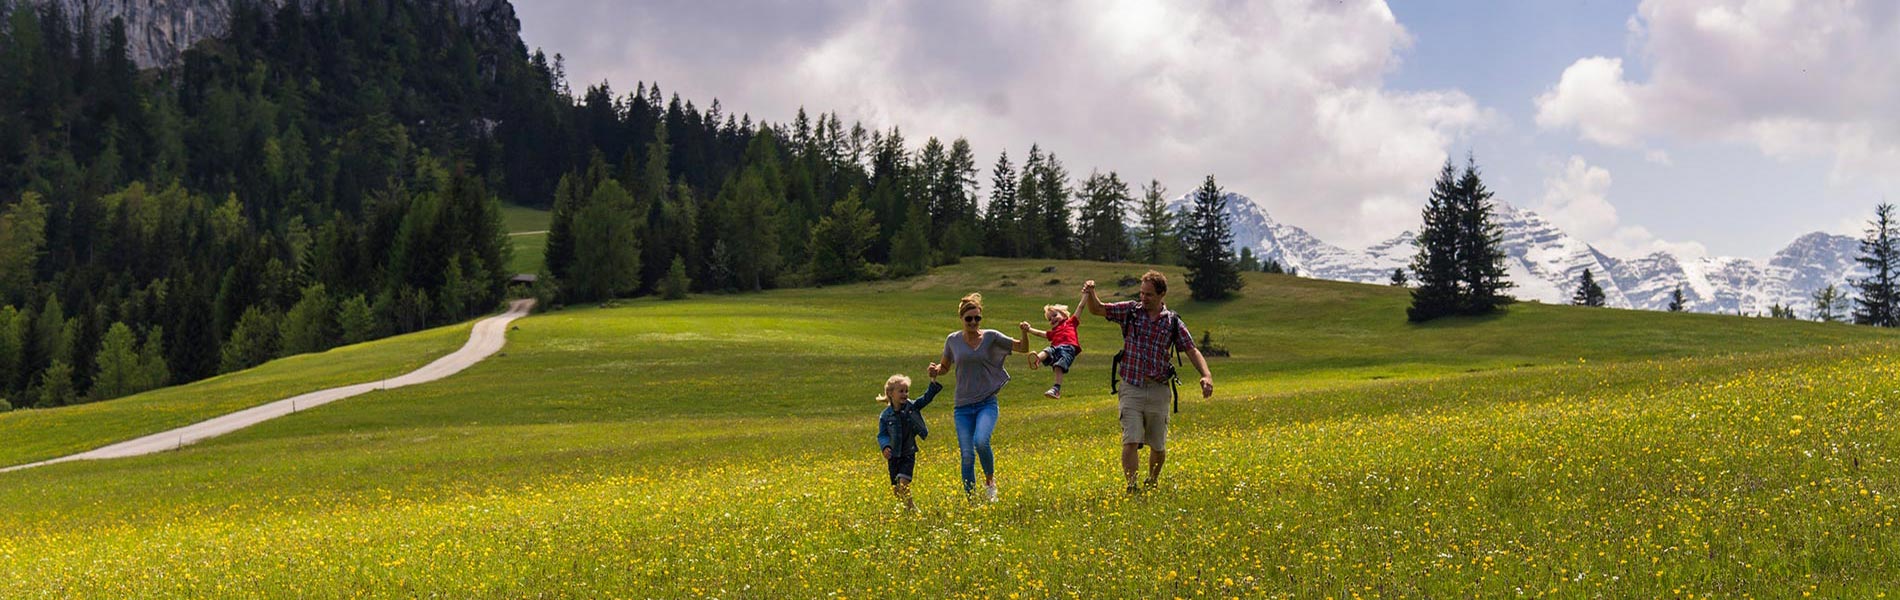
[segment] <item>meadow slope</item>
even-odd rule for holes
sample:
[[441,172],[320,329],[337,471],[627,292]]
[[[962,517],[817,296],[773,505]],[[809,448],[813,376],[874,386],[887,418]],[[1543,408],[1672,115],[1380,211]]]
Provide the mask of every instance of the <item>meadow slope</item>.
[[[1844,325],[1518,304],[1498,316],[1407,325],[1404,289],[1251,274],[1241,298],[1221,303],[1189,303],[1177,270],[1174,300],[1197,335],[1207,330],[1235,355],[1214,360],[1217,396],[1182,400],[1162,489],[1141,498],[1122,496],[1115,458],[1118,430],[1104,380],[1115,331],[1097,318],[1081,326],[1084,351],[1064,400],[1040,398],[1049,373],[1014,366],[995,441],[1003,499],[988,505],[961,500],[948,406],[927,410],[934,431],[918,461],[918,514],[895,507],[873,441],[878,385],[893,371],[920,375],[954,325],[955,298],[974,289],[989,297],[988,324],[1010,332],[1047,302],[1073,303],[1082,278],[1097,278],[1111,294],[1139,266],[975,259],[906,281],[569,309],[520,320],[504,352],[449,380],[339,402],[167,454],[0,473],[0,597],[442,596],[463,597],[1294,597],[1510,596],[1541,597],[1879,597],[1900,574],[1894,528],[1900,339],[1889,332]],[[3,439],[31,444],[39,432],[26,427]]]

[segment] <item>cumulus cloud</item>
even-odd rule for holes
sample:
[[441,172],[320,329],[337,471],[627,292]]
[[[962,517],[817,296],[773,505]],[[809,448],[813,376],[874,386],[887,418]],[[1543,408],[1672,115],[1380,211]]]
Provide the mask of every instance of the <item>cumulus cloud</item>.
[[1688,260],[1708,255],[1704,245],[1691,242],[1681,243],[1664,241],[1642,226],[1622,224],[1618,211],[1608,198],[1613,179],[1607,169],[1589,164],[1580,156],[1572,156],[1565,164],[1544,181],[1545,192],[1535,209],[1558,227],[1612,256],[1626,258],[1641,256],[1657,252],[1668,252]]
[[878,127],[899,126],[914,143],[928,136],[969,137],[987,167],[1005,147],[1018,164],[1032,142],[1058,154],[1073,173],[1113,169],[1134,182],[1157,178],[1178,194],[1212,173],[1230,190],[1257,198],[1279,219],[1300,224],[1332,242],[1350,245],[1369,243],[1413,225],[1427,187],[1457,139],[1497,118],[1458,90],[1396,91],[1383,86],[1412,40],[1382,0],[1246,3],[1227,0],[1101,0],[827,3],[620,3],[603,0],[550,0],[519,5],[528,42],[566,51],[568,71],[578,84],[609,78],[623,93],[635,80],[660,81],[666,90],[701,99],[718,96],[728,110],[785,122],[800,105]]
[[1831,160],[1833,182],[1866,181],[1891,186],[1900,182],[1900,118],[1900,63],[1889,58],[1900,52],[1900,3],[1847,0],[1780,1],[1756,0],[1644,0],[1630,24],[1632,42],[1648,70],[1647,78],[1631,78],[1621,58],[1589,56],[1566,68],[1555,85],[1535,99],[1538,126],[1552,130],[1574,130],[1583,139],[1608,146],[1637,149],[1656,161],[1655,143],[1665,140],[1712,141],[1747,144],[1770,157],[1787,160],[1818,158]]

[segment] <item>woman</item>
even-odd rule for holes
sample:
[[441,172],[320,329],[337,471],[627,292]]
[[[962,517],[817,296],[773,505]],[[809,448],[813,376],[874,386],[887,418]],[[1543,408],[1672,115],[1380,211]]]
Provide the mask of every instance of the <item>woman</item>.
[[974,484],[974,463],[980,457],[985,476],[985,498],[992,502],[997,499],[991,438],[998,416],[998,395],[1010,378],[1003,365],[1012,352],[1027,352],[1027,342],[1011,338],[996,330],[980,328],[984,309],[980,293],[972,293],[959,300],[958,314],[962,321],[962,329],[947,336],[940,362],[928,365],[932,378],[955,367],[956,375],[954,419],[960,447],[962,475],[966,493],[972,492]]

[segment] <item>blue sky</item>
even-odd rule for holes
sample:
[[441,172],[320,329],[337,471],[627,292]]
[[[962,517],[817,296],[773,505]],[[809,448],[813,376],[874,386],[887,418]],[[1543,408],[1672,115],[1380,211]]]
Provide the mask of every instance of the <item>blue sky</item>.
[[1765,257],[1810,230],[1854,234],[1900,173],[1900,122],[1887,107],[1900,106],[1900,69],[1877,58],[1900,50],[1900,9],[1849,0],[1650,0],[1646,2],[1412,1],[1051,0],[1044,2],[733,2],[545,0],[517,5],[527,45],[563,54],[574,87],[605,80],[623,93],[645,80],[704,104],[717,96],[728,109],[784,122],[801,106],[880,128],[900,125],[909,139],[968,137],[986,166],[1005,148],[1019,161],[1032,142],[1057,153],[1079,179],[1095,168],[1186,192],[1208,173],[1264,205],[1272,215],[1347,248],[1383,239],[1411,226],[1439,162],[1473,151],[1499,199],[1535,211],[1610,255],[1655,252]]

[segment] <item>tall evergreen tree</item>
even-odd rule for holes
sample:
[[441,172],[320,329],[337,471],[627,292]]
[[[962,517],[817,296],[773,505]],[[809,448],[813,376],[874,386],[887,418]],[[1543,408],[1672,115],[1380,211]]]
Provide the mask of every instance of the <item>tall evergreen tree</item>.
[[94,400],[106,400],[139,392],[143,376],[140,368],[138,351],[131,329],[121,322],[115,322],[104,337],[95,361],[97,371],[89,395]]
[[595,190],[586,207],[577,214],[575,224],[575,260],[570,276],[564,282],[577,301],[605,300],[634,291],[639,286],[641,241],[638,237],[633,200],[618,182],[609,180]]
[[1605,305],[1606,296],[1604,290],[1595,281],[1591,269],[1586,268],[1580,278],[1577,290],[1573,295],[1572,304],[1578,306],[1601,307]]
[[1071,217],[1070,203],[1073,192],[1067,170],[1052,151],[1046,155],[1038,172],[1037,190],[1040,194],[1042,223],[1040,228],[1041,244],[1045,256],[1053,258],[1070,258],[1076,254],[1075,231]]
[[984,217],[984,230],[985,252],[993,256],[1004,257],[1018,257],[1017,232],[1017,183],[1016,174],[1008,156],[1007,150],[1003,150],[992,168],[992,182],[989,200]]
[[1225,298],[1242,288],[1243,283],[1239,276],[1232,250],[1233,236],[1226,209],[1227,198],[1213,176],[1209,174],[1197,191],[1184,235],[1187,266],[1187,279],[1192,297],[1197,300],[1216,300]]
[[1492,194],[1482,183],[1474,157],[1468,157],[1468,162],[1459,179],[1456,199],[1458,236],[1458,257],[1460,277],[1465,282],[1462,313],[1476,315],[1489,313],[1512,300],[1504,291],[1515,286],[1507,279],[1501,229],[1493,220]]
[[1416,275],[1417,284],[1412,290],[1412,302],[1407,314],[1410,321],[1421,322],[1460,312],[1460,300],[1464,293],[1458,254],[1459,231],[1458,198],[1461,192],[1454,165],[1447,159],[1422,211],[1422,223],[1417,239],[1418,252],[1412,261],[1412,270]]
[[1392,273],[1389,280],[1389,285],[1396,287],[1406,287],[1409,285],[1408,276],[1403,268],[1395,268]]
[[1875,216],[1860,243],[1860,255],[1855,260],[1869,276],[1851,281],[1860,294],[1855,300],[1857,307],[1853,313],[1854,323],[1884,327],[1900,326],[1900,264],[1900,239],[1896,239],[1897,232],[1893,204],[1881,203],[1876,207]]
[[857,190],[853,189],[846,197],[833,204],[829,214],[821,218],[811,231],[808,243],[811,260],[810,270],[815,281],[825,284],[851,282],[859,279],[865,267],[865,253],[875,240],[878,228],[871,211],[863,207]]
[[1127,259],[1131,253],[1126,224],[1127,207],[1132,201],[1128,184],[1112,171],[1107,174],[1093,173],[1083,183],[1081,213],[1079,222],[1080,258],[1098,261],[1119,262]]
[[1667,307],[1669,312],[1682,312],[1686,307],[1686,299],[1682,290],[1682,286],[1679,282],[1675,287],[1672,293],[1670,302]]
[[931,250],[927,237],[930,226],[930,218],[922,203],[912,205],[908,212],[904,226],[898,230],[897,236],[892,242],[890,269],[892,275],[901,277],[923,273],[931,264]]
[[1156,180],[1152,180],[1143,189],[1143,195],[1135,210],[1136,226],[1136,242],[1134,250],[1136,260],[1148,264],[1174,264],[1178,253],[1179,239],[1173,213],[1168,210],[1165,195],[1165,188]]

